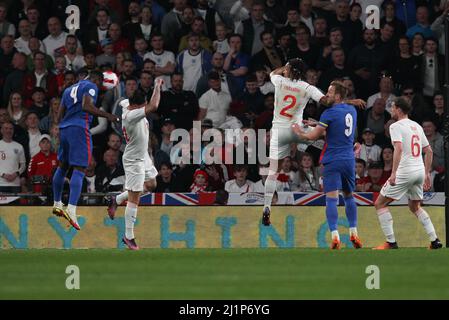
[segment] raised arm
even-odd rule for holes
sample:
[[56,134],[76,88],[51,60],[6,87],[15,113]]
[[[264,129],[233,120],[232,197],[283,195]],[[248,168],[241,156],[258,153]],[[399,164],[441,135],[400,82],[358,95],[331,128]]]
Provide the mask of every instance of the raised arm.
[[151,99],[149,103],[145,105],[145,114],[149,115],[148,114],[156,111],[158,108],[160,102],[161,92],[161,87],[163,83],[163,79],[158,79],[157,78],[156,83]]

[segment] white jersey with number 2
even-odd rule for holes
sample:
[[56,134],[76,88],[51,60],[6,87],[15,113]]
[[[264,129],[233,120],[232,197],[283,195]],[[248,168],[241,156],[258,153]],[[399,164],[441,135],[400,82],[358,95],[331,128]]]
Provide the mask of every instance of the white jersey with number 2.
[[424,164],[422,156],[422,149],[428,146],[429,144],[421,126],[417,123],[409,119],[403,119],[393,123],[390,127],[390,134],[392,143],[397,142],[402,142],[402,154],[398,168],[397,174],[407,174],[424,168]]
[[289,127],[295,123],[302,124],[304,110],[310,98],[318,103],[324,95],[318,88],[301,80],[295,80],[293,81],[280,75],[276,75],[272,72],[270,75],[271,81],[275,87],[274,117],[273,118],[273,127]]

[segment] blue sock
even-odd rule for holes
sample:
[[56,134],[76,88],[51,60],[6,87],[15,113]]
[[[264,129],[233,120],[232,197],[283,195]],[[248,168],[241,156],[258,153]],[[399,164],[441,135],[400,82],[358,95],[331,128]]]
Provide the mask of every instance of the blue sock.
[[326,197],[326,215],[329,228],[331,232],[336,230],[338,229],[337,225],[338,217],[338,210],[337,208],[338,198],[334,198]]
[[52,183],[54,200],[60,202],[62,198],[63,189],[65,176],[66,176],[67,171],[59,167],[58,167],[53,177],[53,185]]
[[347,218],[349,222],[349,226],[352,227],[350,228],[357,227],[357,206],[356,204],[353,196],[351,196],[349,197],[344,199],[345,203],[345,209]]
[[70,182],[70,188],[69,203],[70,205],[77,206],[80,196],[82,188],[83,180],[85,174],[82,172],[77,170],[73,170],[72,176]]

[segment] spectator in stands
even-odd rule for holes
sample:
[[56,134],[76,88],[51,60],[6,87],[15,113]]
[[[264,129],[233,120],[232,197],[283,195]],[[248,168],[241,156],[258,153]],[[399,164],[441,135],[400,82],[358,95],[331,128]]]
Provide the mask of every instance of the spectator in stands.
[[242,36],[238,34],[233,34],[229,36],[229,43],[230,49],[228,53],[225,57],[223,68],[226,72],[230,73],[236,80],[238,84],[239,90],[243,90],[245,83],[245,78],[248,72],[250,60],[248,55],[242,52],[241,53],[242,41]]
[[275,69],[284,66],[285,62],[282,55],[275,46],[274,38],[272,34],[268,31],[263,31],[260,36],[261,40],[263,46],[261,50],[254,55],[251,59],[251,71],[254,72],[262,68],[270,72]]
[[136,65],[135,65],[133,60],[131,59],[125,59],[123,63],[123,66],[121,74],[119,74],[119,77],[121,86],[124,86],[126,80],[131,78],[136,79]]
[[135,52],[133,56],[133,60],[137,70],[139,71],[142,70],[145,56],[148,52],[148,45],[145,39],[140,37],[133,37],[134,39],[134,46]]
[[304,60],[309,68],[316,68],[319,56],[319,49],[310,43],[310,35],[311,37],[310,30],[304,24],[300,24],[296,29],[295,32],[296,46],[293,46],[290,53],[290,58],[298,57]]
[[241,22],[237,28],[236,26],[236,33],[240,34],[243,40],[242,49],[243,52],[251,56],[260,51],[263,47],[260,36],[263,31],[267,31],[274,34],[274,26],[273,22],[266,20],[264,17],[265,8],[263,3],[255,1],[251,7],[250,18],[247,19]]
[[256,68],[255,76],[256,74],[257,81],[257,85],[260,90],[260,91],[264,96],[269,93],[274,93],[275,91],[274,85],[272,83],[270,79],[269,73],[265,68],[261,67],[257,69]]
[[296,7],[291,6],[293,7],[288,8],[287,12],[286,21],[284,20],[285,21],[282,26],[278,27],[277,33],[279,33],[287,35],[292,38],[294,38],[296,29],[301,23],[300,19],[299,12]]
[[38,38],[39,39],[44,39],[48,34],[46,26],[44,22],[40,19],[40,14],[39,9],[36,5],[32,5],[27,8],[26,12],[26,16],[30,24],[31,31],[33,36]]
[[150,101],[153,91],[153,87],[154,83],[152,74],[150,72],[146,71],[142,71],[140,74],[140,82],[138,87],[138,91],[139,91],[146,97],[146,101]]
[[[31,50],[29,48],[29,40],[31,39],[32,35],[30,23],[28,20],[24,19],[19,22],[18,30],[19,30],[20,37],[16,38],[15,41],[14,45],[18,52],[21,52],[27,55],[31,54]],[[39,49],[40,51],[45,52],[45,47],[44,47],[42,42],[39,41],[40,45]]]
[[40,120],[39,125],[39,129],[40,131],[49,133],[51,128],[52,124],[57,124],[57,121],[59,121],[58,116],[61,100],[59,97],[55,97],[50,100],[49,109],[50,109],[49,113]]
[[374,144],[375,133],[369,128],[364,128],[362,136],[363,142],[361,146],[360,157],[362,159],[369,165],[374,162],[377,162],[381,160],[381,149],[378,145]]
[[113,149],[109,149],[104,152],[103,159],[104,163],[98,166],[95,171],[96,178],[95,179],[95,188],[97,192],[102,192],[121,191],[124,183],[125,178],[125,174],[123,170],[122,166],[119,165],[118,159],[118,155]]
[[387,180],[383,176],[383,167],[381,162],[373,162],[369,164],[368,169],[368,176],[363,179],[363,191],[368,192],[379,192]]
[[[317,68],[320,70],[326,70],[332,66],[332,50],[337,49],[343,48],[345,50],[342,46],[343,40],[343,34],[341,28],[336,27],[330,30],[328,41],[326,41],[326,46],[321,47],[321,53],[319,56],[317,63]],[[346,57],[346,51],[345,54]]]
[[281,190],[284,191],[295,191],[299,189],[299,185],[300,183],[299,178],[299,174],[298,172],[293,170],[292,159],[291,157],[286,157],[283,161],[281,167],[282,168],[278,176],[277,183],[279,185],[281,185]]
[[31,97],[35,87],[39,87],[43,88],[46,92],[46,98],[49,99],[58,95],[58,90],[57,83],[55,75],[47,70],[45,66],[45,54],[38,52],[34,54],[34,62],[35,66],[34,69],[27,73],[24,77],[22,89],[23,96],[25,101],[24,102],[25,106],[30,107],[32,103]]
[[190,91],[183,90],[183,75],[175,72],[171,77],[171,89],[162,92],[160,105],[158,109],[158,114],[162,117],[171,118],[175,124],[176,128],[182,128],[186,130],[190,130],[193,124],[193,120],[196,119],[199,111],[198,100],[194,93]]
[[377,98],[374,102],[374,105],[369,109],[365,111],[365,115],[364,128],[370,128],[371,130],[376,136],[375,143],[384,132],[384,126],[387,121],[390,120],[391,116],[386,110],[385,100],[381,98]]
[[[102,54],[97,56],[96,59],[96,63],[98,66],[102,66],[106,64],[116,65],[116,56],[114,52],[114,49],[112,41],[110,38],[106,38],[101,41]],[[118,62],[117,65],[119,65]]]
[[247,179],[248,171],[248,167],[245,165],[241,165],[237,164],[233,166],[234,179],[227,181],[225,185],[225,190],[229,193],[235,193],[233,192],[242,193],[254,192],[254,183]]
[[221,80],[219,75],[216,71],[211,71],[208,78],[209,90],[200,97],[199,102],[199,112],[198,119],[202,120],[206,118],[212,120],[214,128],[219,128],[227,122],[227,116],[230,105],[232,99],[229,93],[221,89]]
[[335,14],[332,14],[329,20],[328,24],[328,28],[331,30],[336,27],[338,27],[342,30],[343,40],[342,46],[347,50],[351,50],[354,46],[357,40],[357,35],[355,31],[354,33],[355,28],[354,24],[350,18],[350,8],[349,4],[347,0],[335,0]]
[[334,79],[346,77],[351,77],[351,71],[346,67],[345,62],[345,51],[341,48],[334,48],[331,53],[332,61],[332,66],[324,71],[320,77],[319,86],[323,91],[327,91],[330,84]]
[[208,180],[208,175],[206,171],[199,169],[197,169],[194,174],[193,177],[193,182],[191,186],[190,187],[190,192],[194,193],[198,193],[202,192],[209,191]]
[[6,76],[3,88],[3,99],[5,106],[11,93],[20,90],[22,86],[23,79],[26,73],[26,54],[18,52],[14,54],[12,61],[12,65],[14,69]]
[[155,62],[154,77],[163,77],[165,86],[170,89],[170,76],[174,72],[176,67],[176,63],[174,54],[170,51],[164,50],[164,44],[163,35],[155,33],[151,37],[151,43],[152,51],[144,56],[144,60],[149,59]]
[[434,113],[432,117],[435,124],[438,132],[442,132],[441,131],[443,127],[444,119],[444,95],[440,92],[436,92],[433,98]]
[[[266,192],[265,191],[265,183],[268,176],[269,165],[268,164],[263,164],[259,163],[258,166],[258,170],[260,176],[260,180],[259,180],[255,183],[254,184],[253,188],[253,192],[262,193]],[[281,192],[283,191],[282,184],[277,182],[276,190],[277,192]]]
[[399,53],[395,55],[391,61],[391,64],[389,68],[389,72],[392,76],[396,84],[396,88],[400,91],[407,85],[411,85],[416,86],[419,84],[421,75],[420,66],[420,59],[415,56],[411,54],[409,41],[406,36],[401,36],[398,41]]
[[217,24],[215,28],[215,38],[216,38],[213,42],[213,50],[223,55],[227,54],[229,51],[230,47],[229,46],[228,37],[228,32],[229,32],[225,24],[223,23],[217,23]]
[[183,78],[184,82],[183,89],[195,92],[198,80],[200,79],[202,75],[206,74],[210,71],[211,67],[211,57],[212,57],[210,52],[200,47],[199,36],[191,32],[188,37],[188,48],[179,53],[177,57],[177,71],[183,74]]
[[52,72],[55,76],[59,94],[62,94],[64,83],[65,74],[68,70],[69,71],[66,67],[67,62],[66,61],[65,57],[61,56],[57,56],[55,60],[55,67],[52,71]]
[[386,145],[382,150],[381,157],[381,161],[383,165],[383,177],[386,181],[391,176],[393,164],[393,158],[394,148],[390,145]]
[[94,21],[97,17],[97,15],[98,11],[102,10],[106,10],[107,11],[109,16],[108,19],[111,23],[117,23],[121,22],[120,15],[122,11],[115,11],[113,5],[119,3],[116,1],[103,1],[95,0],[96,3],[89,17],[88,22],[89,25],[93,25]]
[[354,28],[354,33],[356,33],[355,38],[356,43],[361,41],[363,29],[365,28],[364,23],[362,23],[362,19],[364,22],[366,18],[364,11],[363,13],[362,6],[357,2],[353,2],[350,7],[350,9],[349,16]]
[[365,29],[363,35],[364,43],[357,46],[352,50],[351,50],[348,61],[348,66],[352,69],[355,74],[355,82],[357,95],[362,99],[366,99],[376,91],[378,85],[378,81],[380,73],[383,69],[384,65],[384,59],[380,51],[375,42],[376,36],[375,30],[371,29]]
[[86,66],[83,55],[77,53],[78,46],[78,42],[77,38],[73,35],[69,35],[66,37],[65,44],[65,52],[66,52],[64,56],[66,60],[67,69],[76,72],[80,69]]
[[20,175],[26,170],[26,163],[24,150],[21,144],[13,141],[14,129],[14,125],[8,121],[2,124],[0,129],[2,137],[0,141],[0,193],[19,193],[21,189]]
[[160,150],[164,152],[169,156],[171,155],[171,151],[173,147],[174,143],[171,139],[171,135],[172,133],[176,128],[175,124],[171,118],[164,118],[162,121],[161,126],[161,130],[162,134],[161,137]]
[[299,18],[301,22],[309,28],[311,36],[314,36],[315,33],[314,26],[313,22],[315,18],[315,16],[312,10],[312,0],[301,0],[299,6]]
[[273,117],[274,107],[274,93],[267,93],[264,98],[264,110],[255,120],[255,128],[258,129],[264,129],[269,131],[271,129]]
[[412,107],[411,114],[410,112],[409,118],[421,124],[422,119],[426,118],[427,115],[432,114],[432,110],[429,106],[424,98],[420,93],[416,92],[415,87],[406,85],[402,91],[402,95],[408,100]]
[[[281,27],[283,26],[285,22],[285,18],[286,6],[284,2],[280,1],[272,0],[266,0],[265,3],[265,14],[266,18],[274,23],[277,28]],[[205,1],[207,0],[203,0],[201,1]]]
[[4,80],[4,77],[11,72],[12,68],[11,63],[14,56],[14,55],[17,51],[14,46],[14,39],[13,37],[9,35],[5,35],[0,41],[0,70],[2,70],[2,73],[0,75],[0,81]]
[[308,153],[303,153],[300,159],[300,164],[298,172],[299,176],[298,187],[299,187],[299,191],[304,192],[315,192],[320,191],[320,185],[319,181],[320,179],[320,175],[318,169],[314,165],[314,163],[312,155]]
[[432,169],[434,170],[441,171],[441,167],[445,167],[444,154],[444,141],[442,135],[436,131],[436,126],[430,119],[426,119],[422,122],[422,126],[427,139],[428,140],[433,152],[433,156]]
[[421,33],[426,38],[434,37],[435,36],[433,32],[430,27],[429,18],[429,13],[428,9],[426,5],[421,5],[417,7],[416,12],[416,25],[413,26],[408,29],[406,33],[407,37],[411,39],[416,33]]
[[38,115],[39,120],[48,115],[49,111],[49,107],[45,98],[45,91],[44,89],[40,87],[35,87],[32,93],[32,99],[33,103],[30,108],[30,111],[34,112]]
[[437,52],[438,45],[435,38],[428,38],[425,42],[425,52],[422,58],[421,67],[422,74],[421,77],[421,81],[423,85],[423,94],[429,104],[436,91],[442,90],[444,83],[445,65],[444,56]]
[[[201,16],[196,16],[193,20],[190,32],[195,34],[199,36],[199,38],[200,46],[204,49],[212,52],[213,48],[211,39],[204,34],[205,24],[204,20]],[[188,47],[188,35],[186,35],[181,38],[178,50],[179,53]]]
[[[40,150],[39,146],[39,142],[42,135],[42,134],[39,129],[39,119],[37,113],[33,112],[34,111],[29,111],[26,116],[25,119],[25,129],[27,130],[28,134],[28,145],[29,155],[30,157],[34,157]],[[25,152],[27,148],[25,146]]]
[[15,28],[14,24],[6,20],[8,12],[8,8],[6,4],[4,3],[0,3],[0,38],[1,38],[6,35],[14,36],[16,32],[16,28]]
[[424,36],[420,33],[416,33],[413,37],[411,41],[412,47],[411,49],[412,55],[418,58],[422,58],[421,57],[424,53],[424,49],[425,41]]
[[161,31],[165,36],[167,47],[170,50],[176,50],[177,46],[176,41],[177,37],[177,33],[181,30],[182,26],[180,16],[182,15],[183,11],[186,6],[186,0],[173,0],[174,8],[168,13],[163,17],[161,25]]
[[64,48],[66,40],[68,33],[62,30],[61,22],[58,17],[54,17],[49,18],[47,23],[49,35],[42,41],[46,49],[46,53],[50,55],[54,60],[59,52]]
[[23,101],[21,94],[18,92],[12,92],[9,97],[9,100],[7,108],[10,120],[11,120],[13,124],[22,126],[23,128],[25,123],[26,109],[24,108]]
[[439,53],[441,54],[445,54],[445,43],[444,24],[445,18],[449,13],[449,1],[445,1],[445,3],[441,2],[440,3],[441,15],[436,18],[431,25],[431,29],[434,33],[436,38],[438,39],[439,47]]
[[239,99],[243,104],[245,108],[243,111],[244,113],[242,116],[250,121],[254,121],[257,116],[261,114],[264,110],[264,96],[261,92],[258,86],[257,82],[257,78],[255,74],[252,74],[247,77],[245,89],[243,93],[239,98]]
[[153,192],[161,193],[180,192],[187,191],[185,190],[180,190],[177,183],[176,178],[173,173],[172,165],[168,162],[165,162],[160,165],[159,171],[158,169],[159,174],[156,178],[157,184],[156,188]]
[[41,136],[39,143],[40,151],[33,157],[32,157],[28,167],[28,177],[31,183],[32,187],[34,193],[41,193],[46,194],[47,186],[51,185],[53,173],[57,166],[57,154],[51,151],[51,139],[49,135],[45,134]]
[[359,192],[363,192],[364,190],[363,191],[364,180],[366,176],[366,162],[362,159],[357,158],[356,161],[356,165],[355,170],[356,174],[356,178],[355,185],[356,183],[356,188],[355,190]]
[[59,130],[59,124],[53,123],[52,122],[50,129],[50,131],[52,150],[56,152],[59,150],[60,141]]
[[87,193],[93,193],[97,192],[95,184],[96,176],[95,171],[96,173],[96,169],[97,163],[94,156],[92,156],[90,161],[86,169],[86,172],[84,177],[83,186],[83,191]]
[[310,41],[311,44],[319,48],[320,52],[328,43],[327,22],[326,18],[325,18],[321,16],[317,16],[313,22],[314,30],[315,32]]
[[86,38],[87,45],[91,48],[96,48],[100,45],[101,41],[107,38],[107,33],[109,28],[110,22],[110,18],[109,11],[105,8],[99,8],[96,13],[95,23],[89,26],[89,29]]
[[378,39],[377,40],[377,44],[379,48],[379,49],[384,57],[384,59],[387,59],[390,55],[391,57],[391,53],[395,48],[396,40],[393,38],[394,34],[394,27],[392,24],[388,23],[384,23],[381,27]]
[[137,34],[136,32],[137,30],[133,27],[139,25],[142,9],[142,8],[139,2],[137,1],[131,0],[133,1],[129,1],[128,8],[127,20],[123,25],[123,34],[126,38],[131,39],[132,43],[134,39],[134,38]]
[[108,30],[107,37],[111,39],[112,41],[114,54],[116,54],[119,52],[128,51],[129,53],[132,49],[130,42],[130,41],[122,36],[122,30],[120,24],[116,23],[111,23]]

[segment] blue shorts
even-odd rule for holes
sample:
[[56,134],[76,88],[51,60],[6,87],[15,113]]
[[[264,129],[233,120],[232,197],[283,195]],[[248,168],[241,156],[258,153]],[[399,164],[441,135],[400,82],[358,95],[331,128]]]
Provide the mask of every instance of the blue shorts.
[[333,191],[342,190],[346,192],[353,192],[355,189],[355,160],[351,160],[341,160],[330,162],[324,165],[323,174],[323,188],[325,193]]
[[61,163],[65,163],[71,166],[77,166],[86,168],[91,161],[92,149],[92,140],[91,135],[89,129],[84,128],[76,126],[68,126],[60,129],[60,144],[58,154],[58,159]]

